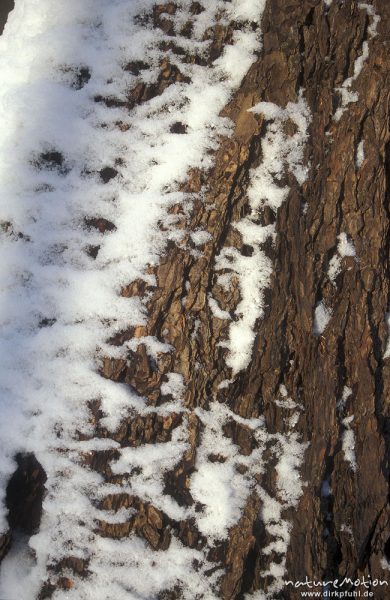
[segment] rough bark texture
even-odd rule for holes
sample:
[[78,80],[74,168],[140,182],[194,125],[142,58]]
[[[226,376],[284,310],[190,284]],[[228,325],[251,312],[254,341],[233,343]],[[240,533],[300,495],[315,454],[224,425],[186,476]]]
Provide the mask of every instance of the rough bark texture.
[[[190,172],[185,191],[198,191],[206,184],[206,199],[196,205],[190,216],[177,206],[171,210],[181,218],[183,228],[207,230],[212,236],[200,257],[172,244],[155,269],[158,286],[150,290],[141,281],[123,290],[123,296],[150,294],[148,326],[124,333],[112,342],[118,345],[133,336],[155,335],[173,346],[175,351],[152,365],[142,343],[133,354],[130,368],[122,361],[107,359],[102,368],[102,376],[129,384],[155,406],[166,401],[160,389],[167,371],[181,372],[187,385],[185,404],[191,410],[216,398],[245,418],[264,416],[269,432],[284,432],[286,412],[273,402],[282,384],[304,408],[296,428],[308,444],[302,469],[303,493],[299,505],[288,517],[292,524],[286,579],[295,580],[368,576],[385,579],[381,560],[390,556],[389,455],[390,433],[389,409],[390,363],[385,354],[388,332],[385,318],[389,305],[389,217],[390,184],[389,123],[390,67],[388,39],[390,28],[390,4],[385,0],[375,0],[373,5],[380,18],[377,37],[368,38],[369,16],[354,0],[332,3],[328,12],[320,0],[268,0],[262,24],[264,48],[224,112],[235,124],[233,136],[221,140],[211,172]],[[231,224],[246,214],[250,169],[260,164],[264,124],[262,118],[246,111],[262,99],[284,107],[289,102],[296,102],[301,88],[313,114],[306,158],[312,166],[306,182],[300,187],[293,176],[285,175],[291,194],[276,216],[277,242],[267,250],[274,266],[264,319],[258,322],[251,364],[227,389],[219,389],[217,384],[231,376],[218,342],[227,335],[227,323],[213,316],[205,299],[210,291],[224,310],[233,311],[239,299],[238,289],[228,296],[215,282],[214,258],[224,244],[237,247],[243,254],[249,251]],[[243,598],[245,593],[267,589],[269,581],[260,576],[274,556],[261,553],[269,541],[259,518],[261,501],[254,493],[249,499],[240,522],[232,529],[228,541],[210,550],[210,559],[225,568],[219,595],[226,600]],[[98,524],[102,536],[124,537],[135,531],[155,549],[165,550],[173,533],[190,548],[206,544],[193,522],[173,522],[155,508],[125,494],[106,497],[103,508],[135,507],[137,513],[127,524]],[[168,441],[182,417],[153,415],[126,420],[114,436],[123,446]],[[191,447],[178,467],[167,476],[166,489],[181,504],[193,504],[188,488],[188,478],[193,471],[201,427],[196,414],[189,416]],[[353,86],[360,99],[350,104],[338,122],[332,119],[341,97],[335,90],[353,73],[353,64],[368,39],[370,54]],[[334,286],[327,275],[340,232],[346,232],[354,242],[357,257],[344,257]],[[128,108],[158,93],[181,76],[166,64],[156,87],[133,90]],[[353,415],[357,470],[351,469],[342,452],[343,419]],[[226,430],[244,455],[250,453],[254,443],[250,430],[233,422]],[[332,310],[332,318],[321,336],[313,333],[314,307],[323,299]],[[101,452],[85,459],[109,481],[119,482],[110,469],[113,452]],[[232,31],[222,26],[209,34],[215,37],[209,60],[215,60]],[[87,575],[88,565],[71,558],[63,565],[55,565],[56,573],[71,569],[78,575]],[[162,16],[168,10],[174,13],[174,3],[155,8],[154,26],[169,27]],[[99,425],[99,406],[91,403],[91,417],[101,438],[110,435]],[[275,492],[275,478],[270,466],[261,483],[271,494]],[[346,385],[353,390],[343,409],[336,407]],[[356,164],[357,147],[364,138],[365,159],[359,168]],[[301,594],[286,588],[278,597],[294,600]],[[274,214],[265,208],[262,217],[264,225],[273,222]],[[387,589],[375,589],[376,600],[387,598]],[[324,480],[330,484],[331,495],[320,494]],[[180,598],[180,590],[172,591],[163,598]],[[56,584],[65,588],[70,580],[60,577]],[[48,585],[41,597],[49,597],[54,588]],[[98,227],[104,230],[109,224],[99,223]]]

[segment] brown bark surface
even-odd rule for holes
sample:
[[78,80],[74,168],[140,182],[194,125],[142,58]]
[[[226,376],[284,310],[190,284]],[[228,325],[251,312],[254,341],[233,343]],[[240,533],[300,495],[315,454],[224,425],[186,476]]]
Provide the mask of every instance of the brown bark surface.
[[[244,419],[263,416],[269,433],[286,432],[288,411],[275,403],[281,384],[303,408],[296,429],[307,446],[301,473],[304,484],[299,504],[284,515],[292,525],[285,580],[328,579],[365,577],[387,579],[382,560],[390,557],[389,456],[390,432],[389,410],[390,358],[385,357],[388,331],[385,317],[389,306],[389,230],[390,170],[389,137],[390,60],[389,55],[390,5],[386,0],[374,0],[373,6],[380,19],[377,36],[369,37],[370,17],[354,0],[333,1],[328,11],[321,0],[268,0],[262,23],[263,49],[224,112],[235,124],[233,135],[220,141],[212,170],[189,172],[185,190],[197,192],[206,185],[205,202],[196,202],[190,215],[178,205],[171,210],[181,218],[182,228],[207,230],[211,237],[199,256],[171,243],[158,265],[151,268],[159,284],[151,289],[142,280],[123,289],[123,296],[150,294],[148,326],[122,333],[112,343],[121,344],[131,337],[156,336],[173,346],[174,351],[153,365],[142,343],[132,354],[130,367],[122,360],[106,359],[101,376],[130,385],[154,407],[167,401],[160,389],[167,372],[182,373],[187,387],[184,404],[190,409],[189,426],[191,447],[178,467],[166,477],[166,489],[181,505],[194,505],[188,487],[201,435],[201,424],[194,410],[216,399]],[[223,309],[233,313],[241,296],[237,287],[228,295],[216,282],[215,257],[223,246],[235,246],[244,256],[251,253],[232,224],[248,212],[247,192],[251,170],[261,162],[261,142],[268,126],[263,117],[246,111],[261,100],[283,106],[297,101],[302,88],[313,117],[304,159],[311,165],[306,182],[300,187],[293,175],[285,174],[290,196],[275,215],[266,207],[261,216],[263,225],[276,222],[276,244],[266,246],[273,265],[272,284],[267,292],[264,318],[257,322],[251,364],[225,389],[217,386],[232,375],[225,362],[226,350],[217,343],[227,337],[228,324],[212,315],[206,298],[210,292]],[[209,559],[224,570],[219,593],[224,600],[243,599],[246,593],[268,589],[273,578],[260,575],[277,556],[262,551],[271,542],[261,519],[261,500],[254,491],[249,498],[240,522],[230,531],[229,541],[209,547]],[[118,510],[132,505],[137,514],[125,524],[98,524],[101,536],[124,537],[134,533],[144,538],[153,549],[165,550],[174,534],[186,547],[208,547],[193,521],[174,522],[156,508],[124,493],[104,498],[102,508]],[[173,431],[182,421],[182,415],[163,417],[154,414],[126,419],[113,437],[124,447],[170,440]],[[333,117],[341,101],[337,89],[353,73],[354,63],[367,40],[370,54],[352,88],[359,98],[348,106],[338,122]],[[46,584],[41,598],[49,597],[56,585],[65,588],[71,583],[60,573],[72,570],[76,576],[88,576],[88,565],[71,558],[54,567],[56,584]],[[133,90],[128,107],[152,97],[181,76],[166,63],[157,86]],[[353,242],[357,255],[344,257],[334,285],[328,275],[329,263],[337,251],[338,235],[344,231]],[[241,454],[248,457],[256,443],[250,429],[233,421],[224,432],[239,446]],[[120,484],[121,478],[109,469],[114,452],[100,452],[85,460],[108,480]],[[344,419],[352,415],[357,469],[353,470],[343,454]],[[208,60],[213,61],[229,41],[234,23],[209,32],[214,39]],[[322,300],[333,313],[321,336],[313,332],[315,307]],[[276,495],[274,466],[271,461],[259,484],[272,496]],[[163,13],[174,10],[174,3],[155,8],[154,26],[169,27]],[[91,415],[99,437],[111,436],[100,424],[100,405],[91,403]],[[300,593],[287,587],[276,597],[288,600],[300,599]],[[388,598],[388,588],[374,589],[376,600]],[[358,144],[364,139],[363,163],[357,167]],[[345,385],[352,390],[343,407],[339,404]],[[168,590],[164,598],[180,598],[180,590]],[[332,493],[321,493],[325,481]],[[217,455],[209,460],[224,460]]]

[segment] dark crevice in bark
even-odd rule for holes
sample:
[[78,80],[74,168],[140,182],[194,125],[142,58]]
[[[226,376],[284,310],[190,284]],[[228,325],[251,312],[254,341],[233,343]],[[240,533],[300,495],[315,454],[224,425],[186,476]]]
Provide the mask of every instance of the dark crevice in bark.
[[14,0],[2,0],[0,7],[0,35],[2,34],[5,26],[6,25],[9,13],[14,9]]
[[20,454],[16,456],[17,469],[10,479],[7,486],[6,497],[6,503],[8,510],[8,519],[11,531],[18,530],[27,535],[32,535],[38,531],[40,524],[42,509],[42,504],[45,491],[45,484],[47,477],[42,467],[33,454]]

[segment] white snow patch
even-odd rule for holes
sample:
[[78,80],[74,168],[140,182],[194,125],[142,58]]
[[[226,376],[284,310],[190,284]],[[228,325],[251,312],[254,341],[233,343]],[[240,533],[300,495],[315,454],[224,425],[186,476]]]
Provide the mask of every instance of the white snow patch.
[[337,240],[338,238],[337,252],[332,258],[329,263],[328,270],[328,276],[330,280],[335,287],[336,284],[336,279],[341,271],[342,265],[342,259],[347,256],[356,258],[356,251],[353,242],[350,240],[345,232],[343,232],[338,235]]
[[385,320],[387,325],[388,331],[388,337],[385,350],[384,357],[385,359],[390,357],[390,312],[387,312],[385,316]]
[[318,336],[322,334],[325,330],[332,316],[332,311],[326,307],[323,300],[316,305],[314,313],[313,333]]
[[[277,477],[276,483],[277,495],[274,499],[264,490],[260,487],[259,494],[263,503],[261,514],[266,530],[273,540],[262,550],[266,556],[276,552],[279,556],[279,562],[271,561],[268,568],[262,571],[262,577],[271,576],[274,580],[262,598],[269,600],[284,588],[284,577],[286,569],[286,559],[290,538],[292,525],[287,519],[283,518],[283,511],[289,508],[297,506],[302,492],[303,484],[299,470],[303,462],[304,453],[309,444],[301,441],[294,429],[299,413],[295,411],[296,420],[288,420],[289,426],[287,435],[277,434],[264,434],[262,444],[273,442],[272,452],[277,459],[276,469]],[[257,597],[247,594],[246,599]],[[282,385],[282,396],[284,390]],[[298,404],[294,403],[300,409]]]
[[340,531],[347,534],[352,537],[353,536],[353,532],[351,526],[349,526],[343,523],[340,528]]
[[165,375],[167,380],[163,382],[160,389],[162,394],[167,395],[171,395],[176,400],[182,400],[186,389],[183,376],[178,373],[170,372]]
[[[288,103],[285,109],[268,102],[261,102],[249,110],[256,114],[261,114],[270,122],[262,142],[262,164],[251,172],[251,181],[248,191],[248,202],[251,210],[250,214],[232,225],[241,233],[243,243],[251,247],[252,251],[251,256],[245,256],[234,247],[224,247],[216,258],[216,270],[225,270],[224,274],[219,276],[218,283],[228,288],[231,281],[231,276],[235,275],[238,279],[241,300],[235,310],[236,319],[230,324],[228,340],[219,343],[228,349],[227,364],[232,370],[234,375],[249,366],[255,335],[254,329],[256,321],[264,316],[264,291],[269,286],[272,272],[272,263],[261,247],[268,238],[275,239],[275,229],[273,225],[263,226],[257,224],[259,213],[264,206],[269,206],[276,212],[288,196],[289,188],[280,186],[280,179],[287,170],[294,175],[300,185],[305,181],[309,167],[303,165],[304,146],[307,139],[310,120],[310,111],[301,93],[296,103]],[[291,137],[286,134],[284,125],[289,119],[295,124],[296,131]]]
[[372,18],[371,22],[368,28],[368,33],[371,39],[377,35],[377,27],[381,19],[381,17],[377,14],[376,13],[373,5],[372,4],[364,3],[360,3],[359,2],[358,7],[363,10],[366,10],[367,14],[368,15]]
[[349,386],[344,386],[341,398],[337,402],[336,406],[339,411],[343,411],[345,407],[346,403],[348,399],[352,394],[352,390]]
[[226,379],[222,381],[218,384],[218,389],[225,389],[229,387],[229,385],[234,381],[230,379]]
[[261,19],[265,6],[266,0],[258,0],[255,2],[252,0],[232,0],[231,13],[237,20],[247,21],[251,21],[256,23],[260,23]]
[[344,453],[345,460],[350,464],[351,468],[354,472],[357,470],[357,466],[355,450],[355,438],[354,433],[351,427],[351,424],[354,419],[353,415],[343,419],[342,424],[344,425],[345,429],[342,435],[342,449]]
[[213,298],[211,294],[208,294],[208,304],[212,313],[213,316],[219,319],[224,320],[231,320],[231,317],[229,312],[221,309],[218,304],[216,300]]
[[[246,425],[250,429],[263,428],[263,421],[259,419],[243,419],[218,402],[212,402],[208,411],[197,409],[196,413],[202,422],[204,427],[201,438],[201,442],[197,449],[195,471],[190,480],[190,491],[193,498],[205,507],[201,513],[194,513],[200,531],[210,539],[225,539],[230,529],[239,519],[250,491],[253,486],[253,476],[261,471],[261,450],[254,450],[249,457],[240,456],[238,447],[229,438],[224,435],[223,427],[230,419]],[[236,469],[240,463],[250,467],[249,472],[243,475]],[[210,460],[211,455],[217,455],[219,459],[214,461]]]
[[[369,56],[369,45],[367,40],[363,41],[361,54],[356,59],[354,63],[353,75],[345,80],[344,81],[341,87],[336,88],[336,91],[341,95],[341,106],[336,111],[333,118],[337,123],[340,120],[348,105],[357,102],[359,98],[358,93],[351,90],[353,84],[360,74],[363,68],[364,64],[367,60]],[[366,3],[359,3],[358,5],[359,9],[366,10],[367,14],[370,18],[371,22],[367,30],[369,40],[373,39],[377,34],[377,27],[380,20],[380,16],[376,14],[373,6]]]
[[388,560],[384,557],[383,557],[380,562],[382,569],[390,571],[390,564]]
[[209,232],[202,230],[198,230],[193,232],[190,234],[191,239],[196,246],[200,246],[205,244],[211,240],[212,238],[211,234]]
[[364,146],[364,140],[361,140],[358,145],[356,155],[356,164],[357,168],[361,168],[362,165],[365,159]]
[[338,239],[339,241],[337,249],[341,258],[348,257],[346,256],[354,257],[356,256],[356,252],[355,248],[353,244],[348,238],[346,234],[346,233],[343,232],[339,234]]

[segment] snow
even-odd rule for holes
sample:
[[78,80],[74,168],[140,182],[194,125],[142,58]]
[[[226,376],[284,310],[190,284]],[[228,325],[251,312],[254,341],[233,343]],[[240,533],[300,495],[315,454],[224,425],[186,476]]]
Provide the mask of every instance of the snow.
[[346,234],[347,233],[342,232],[338,237],[339,242],[338,245],[338,251],[341,258],[348,257],[346,256],[354,257],[356,256],[356,252],[355,248],[353,244],[348,238]]
[[377,13],[376,15],[374,7],[372,4],[364,3],[359,3],[358,5],[359,9],[366,10],[367,15],[371,17],[371,22],[368,28],[368,33],[371,38],[375,37],[377,34],[377,27],[381,19],[381,18]]
[[384,354],[384,359],[389,358],[390,356],[390,312],[387,312],[385,316],[385,319],[388,331],[388,335],[387,339],[386,346]]
[[[249,215],[234,223],[233,227],[238,230],[242,238],[242,243],[252,247],[252,254],[246,257],[237,249],[229,246],[222,248],[216,259],[215,270],[225,272],[218,277],[218,283],[229,288],[232,274],[237,277],[241,299],[235,310],[235,319],[230,323],[228,339],[219,343],[228,350],[226,363],[232,370],[233,376],[249,366],[255,335],[255,323],[265,315],[264,292],[271,285],[272,265],[262,246],[268,239],[275,240],[276,233],[273,225],[262,226],[256,223],[263,207],[268,206],[276,213],[288,196],[289,188],[279,183],[286,172],[293,174],[300,185],[306,180],[309,166],[303,164],[305,142],[308,137],[308,129],[310,122],[310,112],[301,92],[296,103],[289,102],[285,109],[269,102],[260,102],[249,110],[255,114],[262,114],[269,123],[261,145],[263,159],[258,168],[251,170],[251,179],[248,191],[248,200],[251,211]],[[292,121],[297,129],[290,137],[286,134],[284,126],[287,121]]]
[[333,285],[336,286],[336,281],[337,277],[341,271],[342,267],[342,259],[346,257],[352,257],[356,259],[356,251],[353,242],[350,240],[345,232],[343,232],[338,235],[337,239],[338,239],[337,251],[336,253],[329,262],[328,271],[328,276]]
[[206,231],[200,230],[198,230],[191,233],[191,238],[193,242],[196,246],[203,245],[210,241],[211,239],[211,234]]
[[[179,190],[190,168],[209,169],[219,136],[231,133],[231,123],[219,114],[252,63],[261,46],[260,33],[250,22],[260,23],[265,0],[228,3],[212,0],[198,16],[190,13],[191,1],[179,0],[175,17],[176,41],[190,52],[206,53],[209,42],[202,41],[206,30],[235,17],[246,21],[211,68],[185,62],[177,55],[160,50],[167,34],[133,18],[154,8],[153,0],[71,0],[60,4],[47,0],[18,0],[0,42],[0,111],[1,249],[3,258],[0,276],[1,371],[0,478],[0,530],[6,531],[5,485],[14,468],[16,452],[34,452],[48,476],[40,531],[22,544],[23,550],[11,553],[1,567],[0,595],[11,600],[29,600],[47,576],[47,566],[70,554],[89,559],[90,579],[77,579],[72,590],[55,592],[54,598],[105,600],[108,596],[153,599],[163,590],[182,583],[184,599],[193,600],[198,594],[213,600],[219,573],[204,575],[210,565],[205,551],[185,549],[174,536],[168,551],[156,553],[133,535],[124,540],[102,539],[96,532],[96,520],[113,520],[113,514],[95,508],[95,500],[108,493],[134,493],[179,520],[189,515],[164,489],[164,474],[176,465],[188,448],[188,418],[183,402],[185,383],[180,373],[170,373],[161,387],[162,394],[172,395],[173,401],[155,409],[127,386],[103,379],[98,372],[104,356],[127,358],[142,343],[151,358],[173,350],[162,340],[148,336],[133,339],[119,348],[106,342],[120,331],[147,324],[147,313],[144,298],[120,296],[121,288],[140,278],[155,286],[147,267],[156,265],[169,240],[181,244],[186,236],[168,210],[177,202],[190,211],[193,198]],[[102,424],[114,431],[124,416],[180,411],[184,416],[168,443],[120,449],[120,458],[111,464],[114,473],[125,475],[123,485],[106,485],[101,475],[83,466],[83,453],[103,446],[79,439],[94,434],[87,405],[92,399],[101,401]],[[206,509],[197,515],[199,525],[213,540],[223,536],[238,519],[252,483],[234,469],[237,452],[231,442],[225,448],[233,463],[209,465],[199,458],[192,488]],[[165,58],[189,79],[168,86],[162,94],[129,110],[124,104],[129,90],[139,83],[156,83]],[[226,500],[220,513],[205,486],[213,476],[214,491]],[[179,34],[180,25],[192,18],[194,26],[191,40]],[[137,75],[122,67],[140,59],[148,65]],[[190,235],[194,245],[203,245],[210,239],[200,229]],[[113,224],[103,233],[89,223],[98,217]],[[186,135],[171,133],[171,127],[179,121],[186,127]],[[108,106],[98,98],[117,99],[118,106]],[[98,248],[96,259],[87,250],[92,247]],[[206,430],[203,445],[205,453],[209,444]],[[114,448],[116,443],[108,439],[103,443]],[[193,566],[195,559],[200,564],[199,573]]]
[[[277,496],[272,498],[267,491],[260,487],[258,492],[262,501],[261,516],[268,535],[272,539],[263,550],[263,554],[270,556],[275,552],[278,556],[278,561],[271,561],[268,568],[261,572],[262,577],[272,577],[273,579],[266,593],[261,597],[265,600],[270,600],[284,588],[284,577],[286,569],[286,559],[291,533],[292,525],[283,515],[285,510],[297,506],[303,491],[303,483],[300,473],[308,443],[303,442],[294,429],[299,418],[300,411],[304,409],[290,398],[286,387],[283,383],[278,390],[287,403],[283,410],[290,412],[293,404],[296,409],[294,415],[295,419],[285,419],[287,426],[287,431],[285,435],[279,434],[262,433],[262,443],[264,448],[268,447],[276,460],[275,464]],[[259,597],[257,592],[252,595],[246,594],[247,600]]]
[[341,398],[337,403],[337,408],[339,411],[343,411],[345,407],[347,401],[353,393],[351,388],[347,386],[344,386]]
[[340,531],[345,533],[352,538],[353,534],[353,530],[352,530],[351,526],[344,524],[342,524],[340,528]]
[[166,381],[162,383],[161,388],[161,393],[165,395],[171,395],[176,400],[182,400],[185,392],[185,388],[184,379],[182,375],[178,373],[171,372],[165,375]]
[[390,564],[388,560],[384,557],[383,557],[380,562],[382,569],[390,571]]
[[226,379],[222,381],[218,384],[218,389],[224,389],[228,388],[233,381],[234,380]]
[[235,16],[234,17],[243,21],[251,21],[255,23],[261,23],[261,17],[265,8],[266,0],[260,0],[257,2],[253,2],[253,0],[232,0],[231,14]]
[[322,334],[325,330],[332,316],[332,311],[326,307],[323,300],[316,305],[314,313],[313,333],[318,336]]
[[213,298],[211,294],[209,294],[208,297],[208,304],[212,313],[212,315],[216,318],[223,320],[230,320],[231,318],[230,314],[228,311],[222,310],[215,299]]
[[[240,456],[238,447],[229,438],[224,435],[223,427],[230,420],[245,424],[250,429],[256,430],[264,428],[262,420],[243,419],[218,402],[212,402],[208,411],[197,409],[196,413],[203,425],[203,429],[200,446],[198,446],[195,466],[196,470],[190,479],[190,491],[193,499],[204,505],[206,509],[201,513],[193,513],[200,531],[210,539],[225,539],[231,527],[238,521],[254,483],[254,476],[261,471],[261,450],[254,450],[249,457]],[[241,463],[249,467],[249,472],[243,475],[236,469]],[[209,460],[211,455],[218,455],[218,460],[213,461]]]
[[[346,109],[349,104],[357,102],[359,98],[358,93],[351,90],[353,84],[359,76],[362,70],[364,65],[367,61],[369,56],[369,45],[367,40],[364,40],[362,45],[361,54],[355,59],[353,70],[353,75],[346,79],[340,87],[336,88],[336,91],[341,95],[341,105],[336,111],[333,118],[337,123],[340,120]],[[377,35],[377,27],[380,20],[380,16],[376,14],[374,8],[371,4],[363,3],[358,3],[358,9],[365,10],[370,19],[371,22],[367,29],[368,39],[371,40]]]
[[361,168],[362,165],[365,159],[364,146],[364,140],[361,140],[358,145],[356,155],[356,164],[357,168]]
[[355,438],[354,433],[351,427],[351,424],[354,419],[353,415],[343,419],[342,423],[345,429],[342,435],[342,448],[344,455],[345,459],[349,464],[353,472],[357,471],[357,466],[355,450]]
[[279,393],[281,397],[281,399],[277,398],[274,399],[275,404],[280,407],[288,409],[293,410],[297,408],[302,408],[302,406],[293,401],[291,397],[289,397],[288,392],[285,385],[281,384],[279,387]]
[[[308,444],[303,442],[294,428],[296,424],[287,419],[286,434],[268,432],[263,419],[249,419],[238,416],[224,405],[214,401],[210,403],[208,410],[197,408],[195,413],[203,424],[201,440],[197,450],[195,470],[190,479],[190,491],[194,499],[204,505],[204,510],[199,513],[194,511],[194,517],[201,532],[210,539],[221,540],[227,537],[230,527],[237,523],[250,493],[255,491],[262,500],[262,506],[260,515],[271,541],[262,551],[266,557],[275,552],[279,555],[280,562],[270,561],[269,573],[273,578],[269,591],[265,597],[270,598],[283,587],[287,553],[292,525],[284,516],[284,511],[297,505],[302,494],[303,486],[300,471]],[[256,446],[248,457],[241,454],[238,447],[224,435],[224,427],[232,420],[251,431],[256,441]],[[276,496],[272,497],[262,486],[260,476],[269,468],[263,457],[265,452],[270,453],[275,462]],[[293,405],[297,418],[302,408],[290,398],[291,404],[284,409],[290,414]],[[241,467],[246,467],[243,475]],[[265,570],[262,575],[268,575]]]

